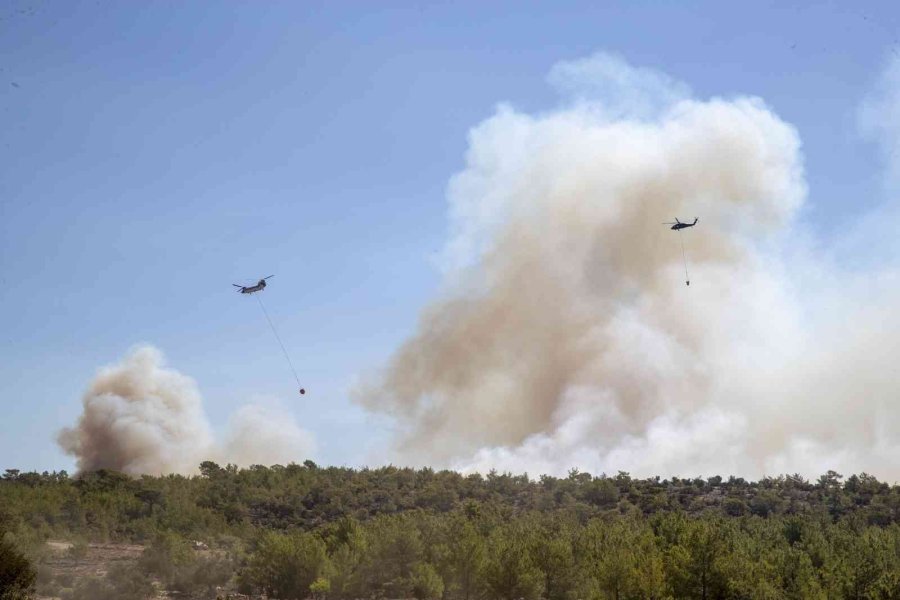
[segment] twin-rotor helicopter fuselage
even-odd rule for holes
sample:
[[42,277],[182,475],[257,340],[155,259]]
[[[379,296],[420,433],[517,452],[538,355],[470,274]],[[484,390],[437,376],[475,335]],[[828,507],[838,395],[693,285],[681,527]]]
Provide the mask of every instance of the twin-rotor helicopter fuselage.
[[270,276],[263,278],[258,281],[256,285],[250,286],[242,286],[238,284],[231,284],[235,287],[240,289],[236,290],[243,294],[250,294],[261,291],[266,287],[266,279],[273,277],[275,275],[270,275]]

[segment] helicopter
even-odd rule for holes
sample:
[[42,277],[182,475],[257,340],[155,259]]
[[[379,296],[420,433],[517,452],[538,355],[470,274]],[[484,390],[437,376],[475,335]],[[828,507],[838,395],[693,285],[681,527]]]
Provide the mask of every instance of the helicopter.
[[[674,222],[666,222],[662,224],[672,225],[670,229],[678,232],[682,229],[693,227],[697,224],[699,218],[695,217],[693,223],[683,223],[676,217]],[[683,237],[679,235],[680,238],[686,278],[685,282],[687,286],[690,286],[690,280],[688,272],[688,266],[684,246],[684,241]]]
[[677,231],[686,228],[692,227],[697,224],[698,220],[695,216],[694,223],[683,223],[679,221],[677,216],[675,222],[666,222],[662,224],[672,225],[671,229]]
[[243,286],[236,284],[232,284],[234,287],[239,288],[239,292],[243,294],[250,294],[261,291],[266,287],[266,279],[273,277],[275,275],[271,275],[266,277],[259,280],[256,285],[252,286]]
[[[260,297],[257,295],[257,300],[264,315],[272,331],[282,350],[290,368],[298,385],[300,395],[304,395],[307,391],[300,384],[300,380],[283,343],[273,323],[266,310]],[[259,280],[256,285],[250,286],[244,286],[237,284],[231,284],[242,294],[252,294],[264,290],[266,286],[266,280],[275,275],[270,275]]]

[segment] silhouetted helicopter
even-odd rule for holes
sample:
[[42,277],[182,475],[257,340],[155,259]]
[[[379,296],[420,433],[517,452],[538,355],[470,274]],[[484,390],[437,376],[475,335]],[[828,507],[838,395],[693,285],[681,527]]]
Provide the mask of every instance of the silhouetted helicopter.
[[683,223],[679,221],[676,216],[676,222],[666,222],[662,224],[672,225],[671,230],[678,230],[686,228],[692,227],[697,224],[698,220],[696,217],[693,223]]
[[273,277],[275,275],[271,275],[264,278],[260,279],[256,285],[252,286],[243,286],[236,284],[231,284],[235,287],[239,288],[239,292],[243,294],[251,294],[255,292],[262,291],[266,286],[266,279]]
[[[697,216],[692,223],[682,223],[676,218],[675,222],[665,222],[664,224],[672,225],[671,230],[679,231],[683,229],[692,227],[696,225],[698,221]],[[686,254],[684,248],[684,239],[679,235],[682,250],[685,272],[686,281],[685,282],[688,287],[690,284]]]

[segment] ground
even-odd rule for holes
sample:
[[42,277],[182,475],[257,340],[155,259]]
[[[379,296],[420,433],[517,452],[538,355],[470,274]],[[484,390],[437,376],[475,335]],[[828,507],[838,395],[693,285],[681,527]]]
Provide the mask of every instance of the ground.
[[[59,540],[48,540],[47,545],[48,551],[39,568],[43,573],[42,579],[56,582],[56,587],[69,588],[78,580],[88,577],[103,577],[114,564],[125,564],[137,568],[137,562],[144,550],[144,545],[116,543],[92,543],[87,545],[84,555],[76,558],[70,550],[75,546],[71,541]],[[210,599],[220,598],[232,600],[254,600],[250,597],[219,589],[216,595],[209,595]],[[186,595],[165,590],[159,580],[155,581],[157,592],[155,598],[186,598]],[[38,594],[35,600],[58,600],[61,596],[51,596]],[[198,544],[194,550],[200,554],[211,553],[204,546]],[[207,596],[196,596],[196,598],[204,598]]]

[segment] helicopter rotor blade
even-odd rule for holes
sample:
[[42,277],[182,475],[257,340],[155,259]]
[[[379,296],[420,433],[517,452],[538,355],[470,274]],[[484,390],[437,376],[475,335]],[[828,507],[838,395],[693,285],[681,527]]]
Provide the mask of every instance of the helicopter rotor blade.
[[274,275],[272,275],[262,278],[264,280],[268,279],[272,277],[274,277]]

